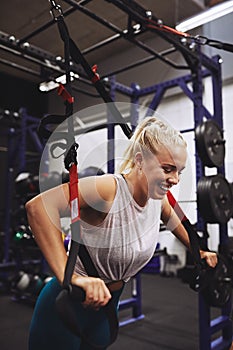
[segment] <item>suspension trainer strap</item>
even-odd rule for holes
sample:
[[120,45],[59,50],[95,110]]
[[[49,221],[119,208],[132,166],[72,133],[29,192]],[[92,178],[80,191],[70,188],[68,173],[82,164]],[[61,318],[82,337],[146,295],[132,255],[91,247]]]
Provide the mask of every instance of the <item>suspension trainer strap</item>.
[[107,91],[98,74],[96,70],[97,68],[95,65],[92,69],[86,60],[77,46],[71,38],[70,40],[70,49],[72,59],[78,64],[81,64],[85,71],[88,77],[95,87],[97,91],[107,105],[116,122],[117,123],[118,123],[125,135],[130,139],[132,135],[132,131],[127,124],[117,108],[116,107],[112,99]]
[[[80,215],[79,201],[78,184],[77,153],[78,144],[75,141],[74,128],[72,115],[73,113],[73,103],[70,74],[70,37],[66,26],[64,20],[60,6],[56,5],[54,1],[52,0],[52,9],[58,11],[60,15],[56,18],[61,38],[64,43],[65,62],[66,74],[66,88],[60,85],[58,93],[65,100],[66,108],[66,116],[68,124],[68,136],[65,137],[67,144],[67,148],[64,162],[66,168],[69,172],[69,185],[70,199],[71,221],[71,243],[68,257],[65,269],[63,284],[63,289],[56,299],[57,310],[63,321],[68,327],[72,331],[77,335],[81,337],[88,343],[96,348],[100,347],[96,344],[93,344],[85,333],[81,331],[75,317],[73,307],[71,301],[76,295],[81,302],[85,297],[82,290],[80,294],[80,288],[71,285],[71,280],[74,270],[77,256],[79,256],[88,276],[99,277],[98,271],[93,263],[88,251],[83,242],[81,234]],[[108,319],[110,335],[108,346],[114,342],[117,336],[119,327],[117,314],[112,300],[103,308]],[[47,121],[53,124],[58,119],[50,116]],[[42,129],[46,129],[46,118],[43,122]],[[47,129],[45,134],[49,134]]]
[[189,237],[190,243],[191,252],[196,266],[202,266],[202,260],[200,254],[200,248],[197,234],[192,225],[177,202],[171,192],[169,191],[167,194],[168,199],[170,204],[173,208],[187,232]]

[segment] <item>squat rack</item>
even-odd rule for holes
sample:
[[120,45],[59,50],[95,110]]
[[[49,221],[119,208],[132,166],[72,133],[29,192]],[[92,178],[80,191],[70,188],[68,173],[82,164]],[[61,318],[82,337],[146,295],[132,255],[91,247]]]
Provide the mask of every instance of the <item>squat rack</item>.
[[[82,50],[82,54],[86,55],[97,50],[102,47],[107,46],[121,39],[128,41],[146,52],[149,56],[132,63],[114,71],[105,72],[101,79],[112,76],[147,63],[156,59],[160,60],[166,64],[178,70],[184,69],[188,70],[195,64],[198,59],[196,52],[189,49],[195,39],[183,38],[182,41],[174,34],[162,31],[159,25],[153,28],[140,24],[142,21],[142,16],[148,16],[148,20],[152,19],[154,24],[161,21],[150,14],[150,11],[145,10],[134,1],[116,0],[108,1],[128,15],[128,23],[127,28],[122,30],[108,20],[97,15],[85,6],[95,0],[82,0],[78,2],[71,0],[61,0],[72,6],[64,12],[62,16],[67,17],[75,11],[79,11],[108,29],[115,34],[102,41]],[[65,72],[64,61],[61,57],[54,55],[47,51],[28,43],[28,40],[43,32],[56,23],[54,18],[23,38],[16,39],[13,35],[0,32],[0,39],[1,49],[35,64],[40,67],[40,71],[33,70],[25,65],[16,64],[8,60],[0,59],[0,63],[14,68],[43,79],[51,80],[57,75]],[[163,39],[171,44],[171,48],[158,52],[148,45],[139,40],[140,35],[151,30]],[[79,74],[79,82],[92,86],[83,71],[79,66],[74,63],[72,63],[72,72]],[[186,64],[179,64],[167,58],[169,54],[179,51],[185,59]],[[83,89],[77,88],[74,83],[73,89],[77,91],[94,97],[98,95]],[[214,68],[211,61],[206,60],[204,55],[202,59],[202,64],[207,68]],[[198,42],[204,43],[203,39]],[[138,22],[140,26],[134,25]]]
[[[191,74],[186,76],[143,89],[137,88],[135,84],[129,88],[111,79],[111,92],[118,91],[129,96],[134,103],[138,103],[139,98],[154,93],[154,97],[149,108],[151,110],[156,110],[166,90],[174,86],[179,86],[183,91],[194,103],[194,128],[203,121],[203,117],[215,119],[222,129],[222,114],[221,79],[220,56],[210,59],[201,53],[200,48],[202,42],[196,43],[196,47],[194,51],[189,48],[190,41],[183,43],[176,37],[168,33],[157,30],[156,33],[165,40],[172,44],[172,48],[161,53],[160,54],[135,38],[141,33],[149,29],[143,27],[139,33],[134,29],[133,22],[141,21],[142,7],[137,5],[135,1],[130,1],[130,7],[127,1],[112,0],[110,2],[119,7],[123,11],[128,13],[129,18],[127,31],[122,31],[114,25],[93,13],[84,6],[93,0],[83,0],[78,3],[72,0],[65,0],[63,1],[72,6],[63,14],[67,16],[76,10],[78,10],[110,29],[115,33],[113,36],[83,51],[84,56],[85,55],[99,48],[107,45],[118,39],[122,38],[131,42],[151,55],[147,58],[133,63],[114,72],[108,72],[102,78],[114,76],[117,73],[123,72],[146,63],[155,59],[159,59],[170,66],[176,69],[184,69],[191,70]],[[231,323],[228,321],[231,305],[227,305],[222,311],[223,317],[221,320],[213,320],[211,326],[209,322],[210,318],[210,308],[207,308],[202,299],[199,301],[201,322],[200,327],[200,350],[217,349],[223,349],[232,337]],[[26,37],[23,38],[18,41],[10,39],[8,35],[1,33],[0,38],[0,42],[6,50],[15,54],[19,54],[26,59],[38,64],[41,67],[49,68],[51,75],[64,72],[64,62],[59,60],[53,55],[31,45],[25,45],[26,41],[46,29],[56,21],[52,20]],[[211,76],[213,85],[213,96],[214,110],[213,115],[204,107],[202,100],[202,79],[207,76]],[[174,51],[179,51],[188,65],[178,65],[165,57]],[[80,81],[91,86],[82,70],[78,66],[73,65],[72,69],[80,75]],[[219,340],[212,342],[210,337],[213,332],[224,328],[223,338]],[[227,225],[220,225],[220,242],[225,242],[227,239]],[[199,158],[197,155],[196,162],[197,181],[203,174],[203,168]],[[204,229],[205,224],[199,216],[198,224],[200,229]],[[77,90],[91,96],[97,97],[97,95],[73,87]],[[109,138],[114,140],[114,130],[109,130]],[[224,175],[225,171],[224,166],[217,171]],[[188,81],[192,83],[193,91],[187,86]],[[18,66],[17,69],[27,70],[27,68]],[[1,62],[10,66],[10,62]],[[29,73],[38,75],[38,73],[27,71]],[[192,131],[191,129],[182,132]],[[157,21],[156,17],[152,17]],[[109,159],[113,159],[110,155]]]

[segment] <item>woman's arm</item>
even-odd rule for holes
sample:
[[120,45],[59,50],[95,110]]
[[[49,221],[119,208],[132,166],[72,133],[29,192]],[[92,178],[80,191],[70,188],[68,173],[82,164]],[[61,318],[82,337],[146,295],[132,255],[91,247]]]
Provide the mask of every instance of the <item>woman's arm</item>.
[[[174,210],[171,206],[167,198],[168,197],[165,197],[162,204],[162,209],[161,218],[168,230],[170,230],[187,248],[191,251],[190,243],[188,234],[185,228],[182,224],[180,219],[179,218],[176,214]],[[211,252],[200,250],[201,259],[202,258],[206,259],[207,264],[212,267],[215,267],[217,263],[217,254],[213,252]]]
[[62,283],[67,259],[67,256],[62,237],[60,221],[60,214],[65,212],[69,206],[69,201],[68,203],[69,196],[68,183],[47,191],[33,198],[33,199],[26,203],[26,208],[29,225],[32,231],[37,244],[41,250],[52,271],[60,283]]
[[[60,283],[63,281],[65,268],[67,260],[67,256],[63,241],[60,220],[61,216],[68,216],[69,212],[69,185],[65,184],[49,190],[37,196],[25,204],[28,218],[28,222],[30,226],[36,241],[52,271]],[[86,211],[90,217],[92,211],[95,212],[100,208],[104,212],[109,206],[115,195],[115,182],[113,177],[105,177],[87,178],[79,180],[79,201],[81,212],[85,216]],[[72,279],[72,283],[76,284],[84,289],[86,293],[86,304],[103,305],[107,303],[111,296],[107,288],[102,280],[95,278],[73,275]]]

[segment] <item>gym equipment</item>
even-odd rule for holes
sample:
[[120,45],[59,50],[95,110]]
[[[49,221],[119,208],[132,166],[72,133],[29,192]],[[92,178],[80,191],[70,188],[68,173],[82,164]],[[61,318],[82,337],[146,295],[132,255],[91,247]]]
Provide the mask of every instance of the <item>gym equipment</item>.
[[233,215],[233,197],[230,184],[228,182],[222,174],[219,174],[211,176],[205,176],[199,179],[197,186],[197,199],[198,207],[203,218],[207,223],[227,223]]
[[190,271],[190,276],[187,281],[192,289],[201,293],[204,298],[206,303],[210,306],[217,307],[224,307],[231,298],[232,290],[232,278],[229,265],[227,261],[220,253],[218,256],[218,262],[215,268],[211,268],[203,261],[204,268],[198,273],[195,267]]
[[22,195],[24,198],[29,198],[32,196],[34,196],[39,193],[39,179],[37,175],[33,175],[29,173],[25,172],[23,172],[18,175],[15,180],[15,185],[16,195],[18,195],[21,199]]
[[14,301],[23,302],[31,304],[35,304],[37,298],[40,292],[47,282],[48,283],[51,279],[53,277],[46,275],[41,275],[40,273],[32,272],[27,272],[23,270],[19,270],[15,275],[11,277],[11,286],[10,291],[11,289],[12,298]]
[[[168,37],[165,32],[169,29],[161,24],[157,26],[157,31],[161,30],[160,35],[171,43],[182,52],[185,54],[189,67],[184,68],[191,68],[192,74],[188,77],[180,80],[168,82],[170,84],[159,84],[160,89],[158,91],[157,87],[146,88],[141,90],[137,96],[144,96],[150,92],[160,91],[156,95],[151,104],[149,109],[156,109],[156,107],[159,103],[165,90],[169,87],[171,87],[178,83],[178,84],[183,90],[194,102],[195,124],[197,124],[203,117],[202,92],[202,88],[201,79],[208,74],[202,72],[201,65],[204,65],[214,77],[213,82],[215,89],[214,97],[216,102],[214,106],[214,117],[221,120],[221,95],[219,92],[219,80],[221,75],[219,73],[219,59],[211,60],[204,56],[200,60],[194,49],[189,51],[188,45],[184,45],[179,42],[179,40],[174,40],[170,32]],[[130,15],[128,29],[131,30],[131,35],[121,35],[128,39],[132,39],[132,20],[140,24],[143,16],[144,18],[145,11],[141,11],[141,6],[132,1],[130,3],[131,8],[128,7],[127,1],[121,2],[115,0],[111,3],[118,4],[121,9]],[[152,17],[153,21],[148,22],[148,16],[147,19],[146,28],[155,27],[157,22],[155,20],[153,16]],[[164,59],[163,55],[156,55],[150,48],[149,51],[155,56],[152,58],[163,58],[163,61],[169,64],[169,61]],[[85,10],[79,4],[70,0],[69,2],[81,10]],[[122,87],[122,91],[127,91],[130,97],[133,90]],[[187,85],[188,82],[193,82],[193,93]],[[200,348],[205,350],[209,349],[210,343],[205,345]],[[90,12],[85,8],[86,12],[89,16]],[[131,41],[137,44],[136,39]],[[112,29],[108,21],[108,27]],[[138,43],[140,47],[144,46],[140,43]],[[173,67],[177,68],[177,65],[173,64]],[[205,338],[207,333],[204,330]],[[97,78],[94,74],[93,79]],[[201,102],[196,104],[195,101]],[[96,45],[96,47],[100,47],[100,45]],[[30,54],[30,46],[28,50]],[[195,75],[195,82],[193,78]],[[203,44],[200,41],[199,44]],[[97,15],[96,18],[98,20]],[[209,328],[209,321],[208,326]]]
[[196,143],[198,154],[201,159],[204,166],[213,167],[218,167],[222,166],[224,161],[225,155],[225,141],[223,138],[223,131],[217,123],[214,120],[210,119],[205,121],[204,121],[196,127],[195,131],[195,135]]
[[215,269],[208,270],[209,277],[208,275],[206,279],[210,279],[208,284],[201,292],[205,299],[207,304],[214,307],[222,307],[227,304],[231,297],[232,291],[232,277],[230,273],[230,269],[226,259],[222,255],[218,255],[218,263]]

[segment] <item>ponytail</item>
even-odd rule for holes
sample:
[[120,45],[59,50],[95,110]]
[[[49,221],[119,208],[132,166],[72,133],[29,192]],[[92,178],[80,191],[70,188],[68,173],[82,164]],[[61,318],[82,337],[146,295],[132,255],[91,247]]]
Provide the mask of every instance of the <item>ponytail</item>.
[[138,125],[135,130],[134,134],[130,140],[130,143],[124,154],[124,160],[121,165],[119,171],[124,172],[133,168],[135,164],[134,161],[134,157],[137,152],[142,152],[144,155],[146,152],[152,153],[156,155],[161,145],[169,146],[169,147],[178,145],[185,147],[187,146],[186,142],[182,136],[180,132],[172,128],[172,127],[161,120],[153,116],[144,118]]

